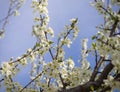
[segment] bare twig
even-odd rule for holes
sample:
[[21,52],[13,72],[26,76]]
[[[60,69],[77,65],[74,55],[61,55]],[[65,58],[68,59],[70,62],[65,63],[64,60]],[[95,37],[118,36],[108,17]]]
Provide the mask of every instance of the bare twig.
[[99,69],[101,65],[104,61],[104,57],[100,57],[100,58],[95,67],[94,68],[92,75],[90,79],[90,81],[94,81],[97,75]]
[[43,71],[39,74],[32,80],[19,91],[20,92],[21,92],[26,88],[33,82],[40,76],[41,76],[44,71]]

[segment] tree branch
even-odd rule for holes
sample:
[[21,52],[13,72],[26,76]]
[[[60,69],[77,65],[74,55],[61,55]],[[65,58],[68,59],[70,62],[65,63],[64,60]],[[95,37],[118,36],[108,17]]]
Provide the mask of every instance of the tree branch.
[[22,91],[26,88],[33,82],[40,76],[42,75],[43,71],[38,75],[26,85],[18,92],[24,92]]
[[103,80],[107,78],[108,74],[110,73],[113,68],[114,67],[112,63],[110,63],[107,65],[106,66],[97,80],[93,82],[89,81],[86,83],[82,85],[80,85],[76,87],[64,90],[60,91],[57,92],[88,92],[92,91],[91,87],[95,88],[93,89],[95,90],[99,88],[99,86],[100,88],[103,83]]
[[[110,33],[110,37],[112,37],[115,32],[116,27],[117,27],[119,21],[117,16],[115,19],[115,21],[113,25]],[[120,14],[120,10],[119,8],[118,14]]]
[[90,81],[94,81],[100,67],[104,60],[104,57],[100,57],[100,58],[98,62],[94,68],[94,70],[90,79]]

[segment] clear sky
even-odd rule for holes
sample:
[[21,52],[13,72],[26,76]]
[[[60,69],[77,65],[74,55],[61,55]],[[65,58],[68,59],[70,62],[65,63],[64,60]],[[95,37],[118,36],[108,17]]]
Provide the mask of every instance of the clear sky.
[[[67,53],[66,53],[67,55],[65,56],[73,56],[73,58],[77,63],[77,59],[81,58],[80,57],[80,51],[81,39],[85,38],[89,38],[89,44],[91,41],[90,37],[98,31],[95,28],[95,27],[103,22],[102,16],[99,15],[95,9],[96,8],[91,7],[89,3],[90,3],[90,0],[48,0],[49,5],[48,6],[50,18],[50,22],[49,25],[53,28],[55,32],[55,36],[54,40],[56,40],[58,33],[63,30],[64,26],[65,25],[71,23],[68,21],[72,18],[78,18],[79,20],[79,24],[80,32],[76,40],[75,42],[74,40],[72,47],[71,45],[71,49],[66,49]],[[32,32],[33,18],[32,8],[30,6],[32,0],[26,0],[25,4],[24,4],[20,10],[20,16],[16,17],[11,17],[10,20],[9,24],[6,27],[5,37],[4,39],[0,39],[0,62],[4,61],[8,61],[10,57],[14,57],[15,58],[22,55],[24,53],[25,53],[28,48],[32,48],[34,45],[34,44],[36,41],[35,37],[32,37],[31,32]],[[0,19],[2,19],[6,14],[8,9],[9,1],[10,0],[0,0]],[[23,74],[19,74],[20,78],[19,80],[23,83],[22,79],[24,79],[24,76],[22,76]],[[25,75],[28,72],[26,71],[30,68],[26,68],[23,70],[24,72]],[[91,60],[90,57],[89,60]],[[25,80],[28,81],[28,79]],[[1,23],[0,26],[1,28]]]

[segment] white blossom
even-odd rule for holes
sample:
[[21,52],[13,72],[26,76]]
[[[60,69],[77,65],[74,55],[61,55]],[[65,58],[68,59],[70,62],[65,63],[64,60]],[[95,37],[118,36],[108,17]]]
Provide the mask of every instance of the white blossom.
[[19,16],[20,14],[18,10],[15,10],[14,12],[14,16]]
[[47,31],[53,38],[54,36],[54,32],[52,28],[50,26]]
[[72,68],[70,69],[74,68],[75,65],[73,60],[70,58],[66,60],[66,62],[69,68]]
[[7,62],[3,62],[1,65],[4,73],[7,77],[8,76],[12,74],[12,69],[11,71],[12,67],[13,66],[9,66],[11,65]]

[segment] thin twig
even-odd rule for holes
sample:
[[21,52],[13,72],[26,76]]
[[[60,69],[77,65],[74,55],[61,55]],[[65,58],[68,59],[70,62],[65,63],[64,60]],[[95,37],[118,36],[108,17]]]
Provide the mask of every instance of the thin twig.
[[40,76],[41,76],[44,71],[43,71],[38,75],[26,85],[18,92],[21,92],[26,88],[33,82]]
[[[63,43],[60,45],[59,45],[61,37],[60,39],[59,37],[57,47],[57,52],[55,58],[56,60],[57,58],[59,53],[59,49],[62,48],[63,44]],[[69,29],[66,34],[63,38],[64,41],[73,29]]]
[[95,50],[95,59],[96,65],[98,60],[97,57],[98,59],[98,57],[96,49]]
[[90,78],[90,81],[94,81],[97,75],[99,69],[101,65],[104,61],[104,57],[100,57],[100,58],[95,67],[94,68],[92,75]]

